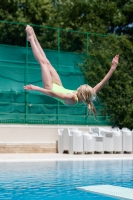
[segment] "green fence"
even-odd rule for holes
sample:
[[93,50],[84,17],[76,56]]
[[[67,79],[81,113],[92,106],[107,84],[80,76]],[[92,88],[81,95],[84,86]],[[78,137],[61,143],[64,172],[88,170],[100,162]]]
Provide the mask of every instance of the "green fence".
[[[31,84],[37,85],[42,87],[41,73],[39,64],[36,61],[33,55],[30,47],[26,39],[25,28],[25,24],[9,22],[2,22],[1,20],[0,25],[1,32],[0,33],[0,123],[18,123],[41,124],[70,124],[93,125],[109,125],[109,116],[102,116],[102,104],[99,102],[94,102],[97,110],[97,121],[92,114],[87,118],[87,107],[83,105],[76,107],[71,107],[65,106],[59,102],[38,92],[26,91],[23,88],[24,85]],[[104,35],[95,34],[70,31],[48,27],[37,26],[33,25],[39,41],[52,65],[53,65],[60,75],[64,87],[74,90],[86,82],[83,74],[80,69],[79,65],[83,62],[84,57],[89,54],[90,48],[95,48],[92,44],[91,40],[95,41],[97,37],[100,43],[103,39]]]

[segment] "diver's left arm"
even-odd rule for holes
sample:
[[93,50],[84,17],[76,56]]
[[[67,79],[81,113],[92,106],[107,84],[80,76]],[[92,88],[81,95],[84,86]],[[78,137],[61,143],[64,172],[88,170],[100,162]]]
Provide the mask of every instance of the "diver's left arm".
[[100,82],[93,88],[96,93],[100,91],[98,90],[102,90],[101,89],[107,82],[110,78],[114,72],[118,64],[119,59],[119,55],[117,55],[113,58],[111,67],[109,71],[106,75],[101,82]]

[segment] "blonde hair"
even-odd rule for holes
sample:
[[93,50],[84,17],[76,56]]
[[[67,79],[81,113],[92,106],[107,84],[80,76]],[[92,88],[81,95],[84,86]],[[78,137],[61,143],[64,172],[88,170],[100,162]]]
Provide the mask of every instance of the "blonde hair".
[[90,86],[86,84],[82,85],[78,90],[78,93],[80,97],[83,101],[84,103],[88,105],[88,111],[90,114],[91,109],[92,110],[96,118],[96,110],[94,106],[93,102],[96,98],[96,94],[93,88]]

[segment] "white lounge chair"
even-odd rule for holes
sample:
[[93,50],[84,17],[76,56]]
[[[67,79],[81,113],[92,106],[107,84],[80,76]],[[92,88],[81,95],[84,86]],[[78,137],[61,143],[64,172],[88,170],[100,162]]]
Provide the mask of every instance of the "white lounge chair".
[[122,140],[122,131],[121,133],[120,129],[116,131],[114,130],[112,130],[114,135],[114,153],[119,152],[119,153],[123,153]]
[[106,129],[105,128],[105,133],[104,132],[104,131],[101,131],[102,134],[104,134],[104,151],[109,152],[115,153],[118,152],[123,153],[122,146],[122,134],[121,130],[117,127],[113,128],[109,130]]
[[131,131],[128,129],[122,129],[123,139],[123,152],[128,152],[132,153],[133,149],[133,140],[132,131]]
[[79,153],[83,153],[83,132],[78,130],[70,130],[69,145],[69,154]]
[[113,153],[114,149],[114,136],[113,131],[105,129],[103,129],[102,132],[104,139],[104,152],[108,152]]
[[63,130],[65,129],[58,129],[58,153],[63,153]]
[[91,127],[91,131],[94,138],[94,148],[95,150],[94,151],[99,153],[103,153],[104,151],[104,139],[102,134],[101,133],[101,127]]
[[83,147],[84,153],[94,153],[95,149],[95,140],[93,135],[89,133],[84,133],[83,136]]
[[69,154],[69,141],[70,131],[73,130],[78,130],[78,128],[66,128],[62,129],[58,129],[58,153],[64,153],[62,152],[67,151]]
[[63,129],[58,129],[58,153],[63,153],[65,151],[69,151],[69,140],[70,130],[67,128]]
[[102,136],[97,136],[93,134],[94,138],[95,148],[95,152],[102,153],[104,153],[104,137]]

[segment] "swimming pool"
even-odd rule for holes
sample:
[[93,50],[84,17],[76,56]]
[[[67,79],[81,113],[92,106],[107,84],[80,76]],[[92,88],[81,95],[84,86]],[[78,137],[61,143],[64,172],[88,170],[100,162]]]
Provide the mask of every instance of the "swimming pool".
[[0,199],[5,200],[44,200],[84,200],[90,199],[101,200],[106,200],[117,199],[96,194],[75,190],[75,187],[85,186],[89,185],[108,184],[133,188],[133,160],[100,160],[96,161],[55,161],[46,162],[16,163],[0,163]]

